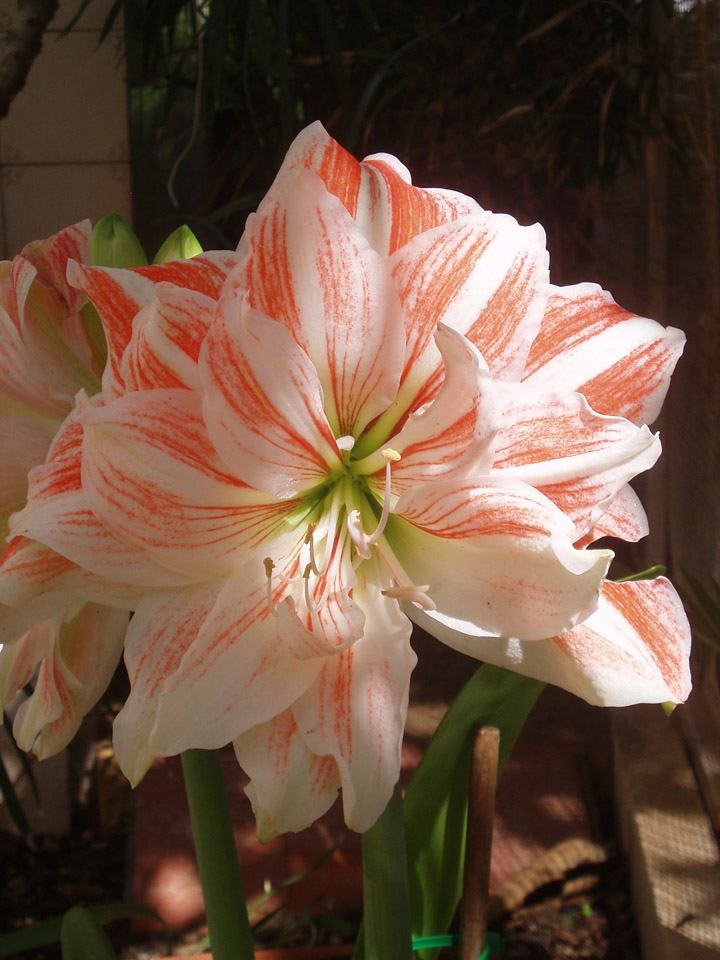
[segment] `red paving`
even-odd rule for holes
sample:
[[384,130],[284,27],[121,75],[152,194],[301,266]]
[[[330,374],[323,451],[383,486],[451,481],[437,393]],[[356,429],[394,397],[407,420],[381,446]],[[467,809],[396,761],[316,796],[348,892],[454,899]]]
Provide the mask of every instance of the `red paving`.
[[[490,887],[492,891],[555,844],[572,837],[590,837],[591,829],[578,775],[578,757],[597,747],[604,735],[604,714],[554,689],[544,694],[510,758],[498,790]],[[246,780],[230,749],[223,753],[223,764],[248,904],[261,899],[268,883],[276,887],[289,877],[305,871],[339,842],[339,847],[328,860],[301,881],[282,890],[269,902],[273,907],[283,902],[300,909],[322,899],[324,909],[340,906],[355,908],[361,907],[360,837],[346,830],[339,801],[315,826],[299,834],[287,834],[263,846],[257,841],[250,804],[243,791]],[[172,928],[182,929],[203,919],[203,905],[195,863],[179,758],[157,760],[136,791],[135,863],[132,900],[156,910]],[[421,749],[409,743],[403,750],[403,780],[407,780],[418,763]]]

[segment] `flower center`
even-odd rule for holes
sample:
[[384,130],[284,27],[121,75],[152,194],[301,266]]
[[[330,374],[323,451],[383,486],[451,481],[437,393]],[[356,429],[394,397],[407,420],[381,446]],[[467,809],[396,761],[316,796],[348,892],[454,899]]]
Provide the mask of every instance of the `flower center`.
[[[372,560],[374,547],[386,571],[382,578],[390,582],[381,592],[387,597],[412,603],[424,609],[434,609],[434,603],[427,595],[429,585],[417,586],[409,581],[384,537],[392,503],[392,464],[401,460],[401,454],[390,446],[360,460],[352,460],[351,455],[356,442],[352,436],[342,436],[336,441],[342,456],[345,469],[328,479],[328,483],[308,494],[297,516],[299,523],[303,517],[308,527],[293,566],[297,575],[290,577],[276,571],[275,564],[269,556],[264,561],[267,584],[267,600],[270,611],[276,613],[275,596],[289,586],[296,603],[301,603],[309,614],[314,629],[320,632],[319,611],[325,602],[331,583],[340,584],[365,561]],[[383,463],[385,467],[383,494],[375,490],[368,478],[369,472],[376,472]],[[371,533],[366,528],[374,524]]]

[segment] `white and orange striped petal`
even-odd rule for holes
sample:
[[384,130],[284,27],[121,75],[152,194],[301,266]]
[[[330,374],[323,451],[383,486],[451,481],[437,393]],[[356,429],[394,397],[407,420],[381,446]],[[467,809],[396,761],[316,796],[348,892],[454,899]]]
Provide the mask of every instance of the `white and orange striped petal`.
[[600,415],[594,412],[581,393],[534,390],[524,384],[501,385],[497,385],[498,401],[504,412],[505,424],[496,437],[494,469],[530,484],[551,499],[576,525],[576,539],[583,537],[600,519],[613,500],[630,479],[653,466],[661,452],[660,440],[645,426],[639,427],[624,418]]
[[395,399],[405,344],[404,326],[397,293],[384,260],[367,242],[342,204],[325,190],[321,180],[310,172],[292,171],[282,180],[261,213],[249,216],[246,230],[247,258],[233,278],[248,291],[249,305],[285,325],[313,363],[323,392],[326,417],[337,436],[358,436],[370,421],[384,412]]
[[685,338],[681,331],[671,327],[665,328],[652,320],[634,315],[617,305],[610,295],[595,284],[583,283],[575,286],[553,289],[539,333],[534,342],[523,378],[532,387],[542,389],[566,389],[583,393],[593,409],[600,413],[625,417],[636,424],[651,423],[657,418],[668,388],[672,372],[683,350]]
[[88,266],[71,262],[68,269],[68,281],[92,301],[102,321],[108,345],[108,360],[102,379],[103,394],[106,400],[123,394],[126,388],[121,369],[123,356],[132,336],[134,319],[141,310],[154,302],[156,295],[156,284],[169,283],[181,289],[196,292],[217,301],[227,275],[237,262],[237,256],[228,252],[210,252],[187,261],[175,261],[131,270]]
[[363,832],[373,825],[387,804],[400,773],[400,751],[407,710],[410,675],[417,659],[409,644],[411,626],[395,601],[382,597],[375,584],[362,584],[354,594],[366,614],[364,633],[351,647],[328,659],[307,692],[296,700],[292,708],[300,736],[312,753],[320,757],[331,756],[336,763],[342,788],[345,822],[353,829]]
[[208,434],[215,448],[235,473],[247,483],[274,496],[288,498],[316,485],[340,466],[340,455],[323,407],[323,393],[315,367],[284,325],[250,309],[244,293],[234,286],[224,293],[201,354],[201,377],[204,389],[203,410]]
[[[570,631],[548,640],[526,641],[510,638],[491,640],[465,634],[446,625],[430,624],[428,628],[446,644],[473,657],[561,687],[596,705],[623,706],[638,703],[684,702],[690,692],[689,652],[691,640],[689,624],[676,591],[664,577],[655,580],[624,583],[606,583],[596,613]],[[428,621],[427,614],[414,610],[411,617],[424,627]]]
[[[303,642],[296,644],[282,632],[268,605],[266,579],[261,562],[251,561],[224,583],[211,610],[205,618],[177,668],[165,678],[158,696],[157,713],[149,739],[149,749],[156,755],[171,755],[192,747],[208,749],[223,746],[257,724],[269,720],[289,707],[310,686],[325,660],[315,649],[310,656]],[[181,625],[184,605],[173,600],[168,605],[169,614]],[[140,608],[133,619],[133,630],[144,631],[145,615]],[[335,659],[340,655],[325,644],[324,649],[328,658]],[[159,602],[150,601],[147,607],[150,616]],[[149,635],[137,643],[153,642]]]
[[106,405],[87,410],[80,418],[83,426],[82,457],[82,491],[95,517],[117,538],[166,569],[192,582],[229,574],[261,544],[275,535],[293,506],[247,486],[227,469],[209,440],[202,413],[200,395],[191,391],[166,389],[131,393]]
[[337,764],[331,755],[319,756],[309,749],[300,734],[291,708],[269,720],[251,728],[233,741],[236,757],[241,766],[250,777],[250,782],[246,788],[256,820],[258,839],[265,844],[283,832],[298,832],[310,826],[328,810],[335,800],[341,785]]
[[51,756],[66,746],[77,731],[83,718],[104,692],[119,662],[128,621],[128,612],[104,606],[72,603],[58,606],[55,617],[39,622],[13,643],[0,648],[0,706],[7,706],[11,699],[34,679],[35,670],[39,667],[33,691],[16,710],[12,733],[21,749],[32,751],[41,759]]
[[484,360],[472,343],[451,328],[441,324],[436,331],[435,340],[443,360],[444,374],[441,388],[431,403],[411,415],[398,433],[389,439],[388,445],[402,455],[393,470],[393,493],[399,494],[412,486],[436,479],[472,475],[489,475],[494,457],[494,442],[502,420],[496,397],[495,386]]
[[155,286],[155,299],[147,306],[141,309],[134,318],[132,337],[123,354],[120,370],[126,391],[172,388],[197,389],[200,385],[198,359],[202,342],[208,331],[217,302],[204,294],[163,283]]
[[426,616],[472,635],[517,636],[533,641],[570,628],[593,614],[612,555],[608,550],[584,551],[573,548],[574,525],[558,508],[533,487],[516,480],[493,477],[486,480],[442,481],[417,487],[402,495],[389,522],[386,538],[406,575],[414,584],[428,584],[427,593],[437,608]]
[[549,290],[548,260],[544,231],[539,226],[522,227],[512,217],[483,212],[423,233],[397,252],[389,262],[405,314],[407,346],[403,374],[403,390],[417,396],[416,405],[426,402],[438,388],[441,371],[433,337],[437,324],[442,323],[465,335],[479,350],[495,379],[516,380],[520,378],[532,343],[540,326]]
[[[318,175],[329,192],[338,198],[356,222],[362,233],[382,256],[389,256],[419,234],[440,225],[480,211],[479,205],[469,197],[450,190],[412,187],[410,172],[398,159],[388,154],[374,154],[359,162],[331,138],[318,121],[303,130],[292,143],[276,178],[275,185],[291,170],[309,170]],[[243,249],[244,237],[239,250]]]

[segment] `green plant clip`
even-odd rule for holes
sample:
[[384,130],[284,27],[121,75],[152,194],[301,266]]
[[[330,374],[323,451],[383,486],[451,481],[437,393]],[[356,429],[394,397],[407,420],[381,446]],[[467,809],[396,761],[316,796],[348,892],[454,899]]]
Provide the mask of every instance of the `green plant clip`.
[[[412,938],[412,947],[414,951],[426,949],[455,946],[459,944],[460,940],[459,936],[450,934],[436,935],[418,937]],[[505,948],[505,942],[501,935],[492,931],[488,931],[485,947],[478,960],[485,960],[492,955],[501,951]]]

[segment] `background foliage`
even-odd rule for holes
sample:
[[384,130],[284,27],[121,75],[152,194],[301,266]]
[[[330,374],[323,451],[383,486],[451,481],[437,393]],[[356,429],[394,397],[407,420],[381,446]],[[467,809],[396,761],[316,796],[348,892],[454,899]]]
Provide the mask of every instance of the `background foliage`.
[[513,213],[523,222],[543,221],[559,266],[591,239],[589,221],[601,191],[621,174],[645,171],[653,143],[664,143],[677,152],[677,140],[660,92],[668,74],[675,16],[671,0],[519,0],[500,5],[491,0],[466,0],[449,7],[445,0],[204,0],[130,0],[126,7],[138,229],[150,249],[178,222],[167,190],[206,245],[235,245],[246,217],[267,188],[294,134],[316,118],[356,156],[381,150],[399,154],[422,185],[441,184],[468,192],[488,207]]

